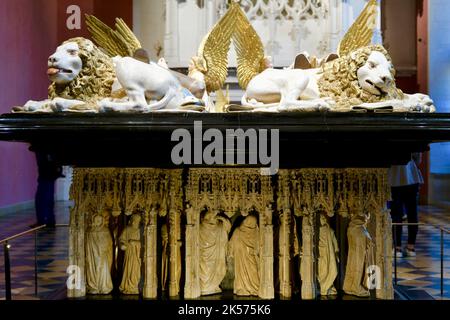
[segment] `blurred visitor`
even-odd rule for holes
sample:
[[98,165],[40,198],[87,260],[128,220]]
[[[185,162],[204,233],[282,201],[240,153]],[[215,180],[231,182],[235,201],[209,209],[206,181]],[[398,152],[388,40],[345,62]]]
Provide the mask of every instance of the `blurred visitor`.
[[[406,165],[400,166],[391,166],[389,176],[392,194],[392,201],[390,204],[391,214],[393,223],[401,223],[405,214],[408,223],[414,224],[418,223],[418,197],[420,185],[424,183],[423,177],[419,169],[422,158],[422,154],[418,153],[414,153],[411,157],[411,161]],[[403,226],[393,226],[393,233],[395,248],[395,253],[397,257],[407,256],[412,257],[416,256],[415,249],[416,238],[418,233],[418,225],[408,225],[408,242],[404,251],[402,245],[402,232]]]
[[57,178],[62,177],[62,167],[56,164],[52,157],[48,154],[36,151],[36,157],[38,169],[38,180],[37,191],[35,197],[35,206],[37,221],[38,222],[31,226],[32,228],[43,225],[47,225],[47,227],[54,227],[55,225],[54,203],[55,183]]

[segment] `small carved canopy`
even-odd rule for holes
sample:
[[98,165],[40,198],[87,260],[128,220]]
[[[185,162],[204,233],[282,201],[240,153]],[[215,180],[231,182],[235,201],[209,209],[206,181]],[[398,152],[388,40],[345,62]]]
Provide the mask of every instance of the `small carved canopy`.
[[240,211],[248,211],[254,208],[259,212],[264,212],[265,208],[273,203],[273,192],[270,177],[266,176],[261,176],[259,169],[216,169],[212,172],[207,169],[189,169],[188,185],[186,188],[186,199],[193,208],[202,208],[206,206],[214,210],[222,210],[230,218]]
[[324,212],[330,217],[337,213],[344,217],[357,215],[361,213],[381,212],[390,197],[390,193],[387,176],[387,169],[302,169],[300,170],[281,170],[278,182],[278,206],[282,205],[285,208],[292,208],[295,215],[307,216],[320,211]]
[[101,168],[91,169],[77,168],[74,173],[73,183],[71,189],[71,199],[75,200],[76,206],[75,210],[80,211],[89,211],[89,214],[105,213],[105,217],[110,215],[114,216],[118,216],[123,213],[129,216],[138,212],[146,216],[156,209],[159,216],[166,216],[169,210],[175,210],[181,212],[182,208],[181,171],[177,170],[143,169],[111,169]]

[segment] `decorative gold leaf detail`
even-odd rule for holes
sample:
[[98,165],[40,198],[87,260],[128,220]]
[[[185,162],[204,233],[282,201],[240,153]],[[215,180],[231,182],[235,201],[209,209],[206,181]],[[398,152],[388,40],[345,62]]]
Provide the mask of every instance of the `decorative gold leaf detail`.
[[241,88],[246,89],[249,82],[257,75],[267,68],[264,52],[264,47],[260,38],[256,31],[253,27],[245,14],[238,4],[234,3],[233,5],[236,9],[237,15],[235,25],[235,32],[233,36],[233,39],[236,50],[238,63],[237,72],[239,84]]
[[86,23],[94,41],[97,45],[105,50],[108,55],[112,57],[117,56],[133,56],[136,51],[137,50],[142,48],[141,44],[135,35],[123,20],[119,18],[116,18],[115,31],[93,15],[86,15]]
[[221,89],[226,80],[228,73],[228,53],[230,48],[232,35],[234,31],[234,24],[236,19],[237,7],[233,4],[225,15],[220,19],[212,29],[204,38],[198,50],[198,57],[201,61],[202,68],[207,67],[203,71],[205,75],[205,79],[206,87],[208,92],[213,92]]

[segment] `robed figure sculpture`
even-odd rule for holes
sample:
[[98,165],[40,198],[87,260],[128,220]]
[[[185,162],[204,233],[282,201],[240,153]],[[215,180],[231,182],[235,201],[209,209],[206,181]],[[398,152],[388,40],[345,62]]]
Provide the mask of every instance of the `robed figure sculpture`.
[[200,227],[200,275],[201,295],[209,295],[219,293],[222,291],[219,287],[226,274],[226,252],[228,241],[228,234],[231,228],[231,224],[229,220],[221,215],[217,212],[207,211],[202,220]]
[[258,296],[259,286],[260,286],[259,263],[260,254],[259,233],[259,229],[256,216],[250,215],[245,218],[241,224],[233,233],[229,246],[229,257],[234,259],[234,269],[235,273],[234,286],[234,294],[241,296]]

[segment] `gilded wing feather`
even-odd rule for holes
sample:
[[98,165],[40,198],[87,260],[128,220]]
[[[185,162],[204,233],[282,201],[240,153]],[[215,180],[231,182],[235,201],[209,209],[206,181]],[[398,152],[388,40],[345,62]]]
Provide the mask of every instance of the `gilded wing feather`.
[[230,48],[232,35],[234,31],[234,23],[236,11],[235,7],[233,5],[227,12],[216,24],[208,34],[204,38],[198,50],[198,57],[203,59],[205,70],[204,69],[206,88],[208,92],[213,92],[221,89],[226,80],[228,73],[228,53]]
[[224,93],[220,88],[217,92],[216,90],[216,101],[215,105],[216,109],[216,112],[225,112],[226,108],[226,106],[230,104],[229,90],[229,86],[226,87],[226,92]]
[[244,12],[239,5],[235,3],[237,14],[235,29],[236,29],[233,38],[234,44],[236,49],[238,66],[237,69],[238,81],[241,88],[246,89],[249,82],[257,75],[266,69],[267,65],[264,54],[264,47],[260,38],[256,31],[251,24]]
[[122,19],[116,18],[115,31],[93,15],[86,15],[86,23],[94,41],[98,46],[102,48],[112,57],[119,55],[120,56],[133,56],[136,51],[141,48],[141,44],[131,30]]
[[370,45],[373,37],[374,30],[376,26],[376,21],[378,14],[378,5],[377,0],[369,0],[361,13],[350,28],[340,43],[338,48],[338,52],[340,56],[346,55],[347,54],[362,47]]

